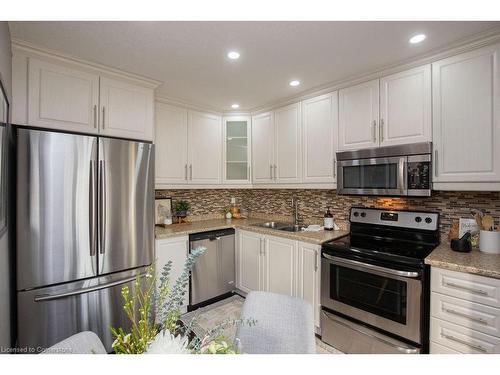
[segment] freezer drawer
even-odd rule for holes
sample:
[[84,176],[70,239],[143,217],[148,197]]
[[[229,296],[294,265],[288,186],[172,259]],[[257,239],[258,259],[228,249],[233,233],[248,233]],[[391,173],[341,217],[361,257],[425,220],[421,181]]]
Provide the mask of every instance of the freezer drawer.
[[229,230],[208,232],[190,236],[190,249],[194,249],[201,246],[206,247],[206,251],[196,262],[192,271],[191,282],[190,305],[196,305],[234,290],[235,286],[235,242],[234,229]]
[[131,291],[133,290],[135,277],[145,271],[144,269],[128,271],[112,275],[35,290],[18,292],[18,337],[19,347],[24,348],[29,347],[35,352],[39,352],[76,333],[87,330],[95,332],[103,342],[104,346],[110,353],[113,340],[110,330],[111,326],[116,328],[121,327],[127,331],[130,327],[130,323],[123,310],[123,302],[121,294],[122,288],[127,285]]

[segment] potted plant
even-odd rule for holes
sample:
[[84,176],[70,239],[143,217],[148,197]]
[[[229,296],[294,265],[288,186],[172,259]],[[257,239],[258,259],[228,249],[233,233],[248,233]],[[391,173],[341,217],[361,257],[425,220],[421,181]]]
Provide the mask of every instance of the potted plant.
[[190,206],[189,202],[188,202],[184,200],[178,200],[180,201],[176,201],[174,206],[176,215],[177,216],[181,218],[183,218],[187,216],[187,213],[191,206]]

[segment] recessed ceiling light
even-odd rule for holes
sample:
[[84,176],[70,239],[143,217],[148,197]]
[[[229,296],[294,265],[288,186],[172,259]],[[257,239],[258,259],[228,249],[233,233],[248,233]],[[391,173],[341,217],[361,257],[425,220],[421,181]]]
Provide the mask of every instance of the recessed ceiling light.
[[232,103],[231,108],[235,109],[239,108],[239,104],[235,104],[237,103],[233,104]]
[[293,80],[289,82],[289,85],[293,87],[299,86],[300,85],[300,81],[296,80]]
[[227,57],[230,59],[234,60],[239,59],[240,55],[240,53],[236,51],[230,51],[229,53],[228,51]]
[[416,35],[415,35],[409,39],[409,43],[414,44],[420,43],[426,39],[426,35],[424,34],[418,34]]

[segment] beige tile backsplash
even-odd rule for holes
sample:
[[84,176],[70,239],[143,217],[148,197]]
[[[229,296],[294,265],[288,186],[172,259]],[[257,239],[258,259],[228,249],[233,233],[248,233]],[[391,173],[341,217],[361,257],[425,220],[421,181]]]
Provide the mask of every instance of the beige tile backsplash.
[[222,217],[224,208],[230,206],[230,197],[235,197],[239,206],[247,210],[252,217],[271,216],[283,220],[292,220],[291,198],[295,196],[298,200],[299,216],[305,224],[316,223],[321,223],[325,210],[329,206],[336,220],[341,224],[347,221],[350,206],[376,207],[430,211],[438,211],[441,215],[441,234],[446,235],[453,220],[463,217],[470,217],[470,208],[479,208],[494,216],[498,227],[500,214],[500,192],[451,192],[439,191],[433,192],[433,196],[428,198],[396,198],[354,197],[337,195],[335,190],[299,189],[199,189],[195,190],[156,190],[156,197],[171,197],[175,200],[183,199],[189,201],[192,207],[189,213],[192,220]]

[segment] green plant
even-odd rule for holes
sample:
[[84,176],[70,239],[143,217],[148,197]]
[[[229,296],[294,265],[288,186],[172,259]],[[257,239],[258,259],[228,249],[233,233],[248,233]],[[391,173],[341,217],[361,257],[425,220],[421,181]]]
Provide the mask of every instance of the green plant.
[[191,206],[188,201],[182,200],[180,200],[175,202],[175,211],[177,212],[188,211],[191,207]]

